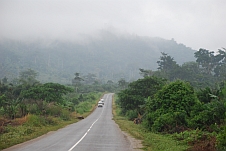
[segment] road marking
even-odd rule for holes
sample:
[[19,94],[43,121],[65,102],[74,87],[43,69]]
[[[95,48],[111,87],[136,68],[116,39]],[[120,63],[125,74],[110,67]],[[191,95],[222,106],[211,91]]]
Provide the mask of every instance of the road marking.
[[90,127],[82,137],[78,142],[75,142],[77,143],[73,145],[68,151],[72,151],[80,142],[84,139],[93,126],[99,119],[101,116],[103,112],[103,109],[99,117],[94,121]]

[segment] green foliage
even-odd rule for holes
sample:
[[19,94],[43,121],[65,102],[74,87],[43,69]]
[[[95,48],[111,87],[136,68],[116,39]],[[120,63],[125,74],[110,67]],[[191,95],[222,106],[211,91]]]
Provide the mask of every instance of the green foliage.
[[26,125],[28,125],[34,127],[40,127],[46,125],[45,117],[31,114],[28,116],[27,115],[27,120],[25,124]]
[[72,89],[67,87],[63,85],[61,85],[57,83],[45,83],[47,84],[39,85],[35,86],[27,90],[22,91],[22,95],[24,98],[38,100],[44,100],[48,102],[53,102],[62,103],[63,99],[63,95],[69,92],[72,92]]
[[177,131],[177,126],[181,127],[182,126],[187,126],[186,119],[191,116],[190,115],[190,114],[193,109],[193,108],[198,102],[193,89],[190,85],[191,84],[181,81],[177,80],[179,81],[171,82],[170,84],[163,86],[163,88],[156,93],[153,99],[149,99],[147,102],[146,106],[147,110],[146,121],[147,126],[152,129],[159,132],[167,130],[168,131]]
[[62,111],[60,115],[60,118],[64,120],[70,120],[71,116],[70,115],[70,111],[66,109],[62,109]]
[[198,91],[197,94],[198,97],[202,103],[203,104],[197,104],[197,105],[191,113],[191,118],[189,121],[189,126],[192,128],[197,128],[195,127],[202,128],[203,128],[207,130],[212,131],[211,125],[212,126],[217,124],[218,125],[219,125],[223,124],[225,117],[226,119],[226,113],[225,115],[226,109],[226,101],[225,103],[226,98],[224,92],[225,94],[225,90],[226,86],[224,85],[223,87],[211,88],[208,87],[203,90]]
[[214,57],[214,53],[212,50],[211,52],[205,49],[199,49],[199,51],[195,52],[195,57],[197,58],[196,61],[197,63],[198,61],[199,65],[201,65],[204,70],[205,73],[207,74],[211,74],[211,73],[213,70],[215,64],[214,60],[215,61]]
[[219,151],[223,151],[226,150],[226,126],[223,126],[221,131],[220,132],[217,136],[217,148]]
[[212,98],[210,94],[213,94],[213,92],[211,92],[211,88],[208,87],[204,89],[200,89],[200,91],[197,91],[197,96],[200,101],[206,103],[210,102],[213,98]]
[[142,109],[141,106],[145,104],[145,99],[151,96],[152,97],[165,83],[166,82],[165,79],[154,77],[146,77],[142,79],[139,79],[129,84],[127,89],[123,90],[120,92],[118,94],[119,101],[118,102],[121,108],[122,108],[122,112],[125,113],[130,110],[134,110],[138,112],[139,113],[144,113],[143,107]]
[[163,52],[161,52],[162,56],[160,56],[160,61],[157,61],[158,65],[159,65],[158,69],[166,71],[170,71],[169,70],[174,68],[176,65],[176,61],[174,61],[174,59],[170,56],[167,54]]
[[186,120],[185,122],[186,117],[186,113],[181,111],[182,112],[172,112],[164,114],[163,114],[154,120],[153,124],[151,128],[152,131],[155,132],[163,132],[170,133],[179,132],[184,129],[181,127],[186,125]]
[[197,99],[194,93],[194,89],[189,85],[191,84],[178,80],[176,81],[164,86],[162,89],[157,92],[152,101],[148,101],[150,102],[148,103],[150,111],[154,111],[158,109],[162,109],[163,112],[168,113],[168,111],[185,111],[189,116],[190,110],[191,112],[193,106],[197,103]]
[[20,72],[19,77],[20,84],[21,83],[25,85],[31,85],[29,86],[36,84],[34,83],[38,83],[38,80],[36,79],[38,74],[37,72],[31,69],[27,69],[27,70]]
[[16,99],[12,99],[8,98],[4,95],[0,96],[0,105],[2,106],[3,110],[3,114],[12,119],[14,119],[16,116],[17,110],[18,112],[17,108],[18,110],[18,105],[22,100],[18,98]]
[[217,125],[222,124],[223,121],[226,117],[225,113],[226,111],[226,107],[223,101],[222,101],[215,100],[211,102],[206,104],[199,105],[198,110],[194,110],[193,109],[191,118],[192,117],[189,121],[189,127],[193,128],[197,128],[197,127],[201,129],[202,128],[209,130],[212,130],[208,127],[212,126],[210,125],[219,124]]
[[86,101],[84,102],[82,102],[78,104],[75,108],[75,111],[80,114],[82,114],[88,111],[92,108],[92,104],[89,103],[91,102]]
[[60,116],[62,113],[63,108],[61,106],[53,104],[47,104],[44,109],[45,110],[45,114],[48,115],[57,117],[61,117]]
[[126,112],[126,117],[130,120],[134,120],[132,119],[137,118],[137,111],[133,110],[130,110]]
[[115,122],[119,125],[120,129],[128,133],[135,138],[136,138],[142,141],[142,149],[148,151],[183,151],[187,150],[188,146],[189,145],[185,143],[175,139],[175,138],[169,135],[156,134],[156,133],[151,132],[142,125],[144,124],[135,124],[131,121],[128,121],[124,116],[120,116],[120,110],[121,108],[117,105],[113,104],[113,108],[114,118]]
[[188,144],[192,144],[200,140],[208,139],[206,140],[210,139],[210,138],[215,136],[215,133],[211,133],[209,132],[203,131],[197,128],[198,129],[191,130],[187,130],[179,133],[175,133],[174,132],[173,137],[179,140],[181,140],[187,143]]

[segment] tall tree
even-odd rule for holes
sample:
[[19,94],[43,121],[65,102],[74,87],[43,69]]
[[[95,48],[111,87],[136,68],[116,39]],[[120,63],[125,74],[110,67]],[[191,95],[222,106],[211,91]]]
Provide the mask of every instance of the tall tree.
[[218,52],[218,53],[215,57],[218,62],[218,63],[214,70],[215,76],[220,80],[226,80],[226,50],[224,47],[223,50],[219,49]]
[[214,52],[213,51],[209,51],[205,49],[201,49],[203,48],[199,49],[199,51],[195,52],[195,58],[197,58],[196,61],[204,70],[203,69],[204,73],[211,75],[213,71],[214,67],[215,67],[217,62],[214,56]]
[[37,72],[31,69],[29,69],[24,71],[23,71],[19,73],[19,79],[22,84],[28,85],[32,85],[38,82],[37,78],[36,80],[38,73]]
[[151,70],[146,70],[141,68],[139,69],[140,71],[140,76],[141,74],[144,78],[145,77],[151,76],[155,73]]
[[176,62],[175,60],[174,62],[174,58],[169,55],[165,53],[161,52],[162,56],[160,57],[160,61],[157,61],[159,67],[158,68],[162,73],[163,71],[163,75],[166,76],[164,77],[169,79],[172,80],[174,79],[174,75],[170,74],[174,72],[171,72],[179,67],[179,66]]
[[84,80],[86,84],[93,84],[96,80],[96,75],[94,74],[89,73],[85,76],[84,77],[85,80]]
[[128,83],[127,81],[126,83],[126,80],[122,78],[118,81],[118,84],[121,89],[125,89],[127,87]]
[[81,85],[81,81],[84,81],[84,79],[80,77],[80,73],[75,73],[75,77],[72,81],[72,85],[76,87],[75,88],[76,92],[78,92],[78,89]]

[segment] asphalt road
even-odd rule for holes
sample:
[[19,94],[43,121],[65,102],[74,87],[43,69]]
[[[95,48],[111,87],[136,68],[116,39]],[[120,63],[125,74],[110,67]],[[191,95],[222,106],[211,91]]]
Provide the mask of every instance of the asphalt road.
[[9,148],[3,151],[132,151],[133,149],[131,143],[125,135],[121,131],[112,119],[113,115],[112,114],[112,94],[106,94],[102,97],[105,101],[104,107],[97,107],[92,114],[86,118],[76,123],[70,125],[57,131],[49,133],[38,138]]

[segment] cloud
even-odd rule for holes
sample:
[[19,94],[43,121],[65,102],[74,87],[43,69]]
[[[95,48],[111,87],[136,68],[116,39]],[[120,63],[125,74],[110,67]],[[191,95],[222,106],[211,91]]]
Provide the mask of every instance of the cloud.
[[141,36],[160,37],[167,39],[173,38],[177,41],[195,49],[203,48],[215,50],[222,47],[226,47],[226,41],[224,37],[226,22],[224,16],[226,13],[226,2],[223,0],[154,0],[151,1],[147,0],[96,0],[94,1],[86,0],[20,0],[16,1],[12,0],[0,0],[0,38],[27,39],[43,38],[48,39],[63,39],[70,40],[79,39],[82,34],[93,34],[99,30],[113,28],[125,33],[136,34]]

